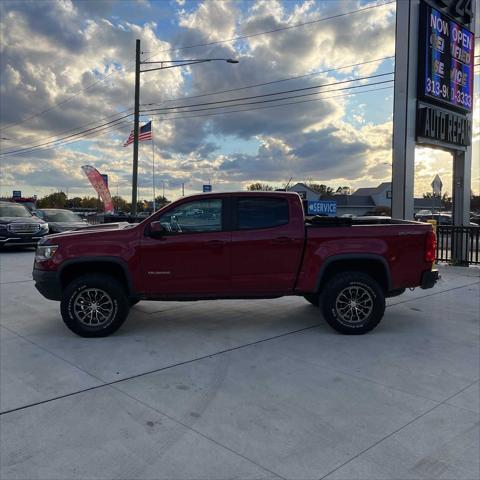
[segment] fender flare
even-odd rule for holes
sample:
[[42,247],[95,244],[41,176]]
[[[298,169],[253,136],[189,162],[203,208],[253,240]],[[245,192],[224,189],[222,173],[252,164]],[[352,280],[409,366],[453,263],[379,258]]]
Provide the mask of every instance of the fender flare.
[[126,261],[120,258],[112,256],[84,256],[76,258],[67,260],[63,262],[58,270],[58,278],[61,283],[62,274],[65,269],[73,265],[79,265],[87,263],[96,263],[94,262],[116,264],[114,265],[120,266],[125,276],[128,292],[127,292],[130,296],[135,294],[132,281],[130,272]]
[[353,260],[370,260],[381,263],[384,269],[386,277],[387,283],[387,292],[392,290],[392,285],[391,274],[389,266],[385,258],[380,255],[376,254],[356,253],[347,253],[345,254],[339,254],[328,257],[322,264],[318,273],[316,287],[317,291],[319,291],[325,273],[328,267],[333,263],[338,261]]

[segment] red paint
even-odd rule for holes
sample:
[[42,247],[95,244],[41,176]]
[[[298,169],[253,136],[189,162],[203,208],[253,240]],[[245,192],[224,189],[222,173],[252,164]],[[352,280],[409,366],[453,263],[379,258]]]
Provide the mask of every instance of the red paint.
[[[60,245],[54,259],[36,264],[35,268],[45,270],[60,270],[69,261],[88,261],[116,259],[126,266],[134,293],[144,298],[175,297],[190,298],[267,296],[301,294],[316,291],[322,266],[334,257],[346,255],[350,258],[365,255],[375,255],[385,261],[390,272],[392,289],[418,286],[423,272],[431,269],[434,258],[434,236],[431,225],[415,222],[385,225],[360,225],[336,227],[306,227],[302,204],[298,194],[281,192],[243,192],[239,193],[205,194],[185,197],[169,205],[140,224],[123,229],[82,231],[48,236],[47,243]],[[244,196],[274,196],[287,199],[289,212],[288,223],[272,228],[194,233],[180,233],[153,238],[148,235],[149,224],[174,208],[194,200],[223,199],[224,208],[234,199]],[[224,227],[231,221],[224,214]],[[230,211],[232,220],[236,213]]]

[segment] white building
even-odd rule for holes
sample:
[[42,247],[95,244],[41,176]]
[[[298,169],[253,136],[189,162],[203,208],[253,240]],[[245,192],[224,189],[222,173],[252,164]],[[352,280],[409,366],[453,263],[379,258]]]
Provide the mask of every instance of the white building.
[[[391,208],[391,199],[392,195],[391,182],[384,182],[376,187],[359,188],[353,194],[349,195],[342,194],[322,197],[303,183],[298,183],[289,188],[289,191],[294,191],[300,194],[303,199],[308,201],[329,200],[337,201],[337,217],[346,214],[360,215],[371,214],[378,207],[384,207]],[[423,209],[438,210],[443,209],[439,198],[432,199],[414,198],[414,208],[415,212]]]

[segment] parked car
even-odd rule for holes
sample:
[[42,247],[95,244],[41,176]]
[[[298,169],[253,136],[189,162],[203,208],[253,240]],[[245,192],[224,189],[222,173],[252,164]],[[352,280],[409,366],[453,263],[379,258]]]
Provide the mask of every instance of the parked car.
[[420,210],[414,214],[414,218],[417,219],[420,217],[429,216],[430,216],[434,213],[430,210],[425,209],[421,210]]
[[428,220],[435,220],[437,224],[443,226],[443,225],[447,226],[453,224],[453,218],[451,214],[443,213],[434,213],[436,214],[422,215],[417,214],[416,219],[418,221],[425,222]]
[[[435,258],[436,239],[431,225],[382,217],[361,219],[314,217],[306,222],[300,195],[288,192],[242,192],[238,193],[213,193],[182,197],[142,222],[110,230],[98,228],[49,236],[37,247],[33,273],[36,287],[46,298],[59,301],[64,323],[76,334],[87,337],[101,337],[115,332],[125,320],[131,306],[140,300],[189,300],[231,298],[274,298],[284,296],[302,296],[313,305],[321,307],[324,318],[335,329],[344,334],[363,334],[373,329],[384,316],[386,297],[398,295],[412,287],[431,288],[437,282],[438,272],[432,269]],[[204,213],[193,216],[181,214],[197,208]]]
[[77,214],[65,209],[36,209],[35,215],[48,222],[50,233],[60,233],[65,231],[82,229],[89,225]]
[[[440,214],[436,214],[421,216],[419,216],[415,219],[418,221],[425,222],[428,220],[435,220],[438,226],[453,226],[453,215],[450,213],[442,213]],[[478,227],[479,225],[477,222],[470,221],[467,226]]]
[[20,204],[12,202],[6,202],[0,201],[0,247],[16,245],[19,246],[35,246],[39,240],[48,233],[48,224],[39,218],[31,214],[27,208]]

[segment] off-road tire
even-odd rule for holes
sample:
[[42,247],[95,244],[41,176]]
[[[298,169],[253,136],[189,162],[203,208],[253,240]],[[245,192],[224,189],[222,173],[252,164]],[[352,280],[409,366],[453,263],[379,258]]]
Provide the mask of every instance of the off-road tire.
[[370,276],[361,272],[350,271],[337,274],[329,280],[323,289],[321,300],[322,311],[325,319],[331,327],[343,334],[350,335],[358,335],[366,333],[376,327],[383,317],[385,309],[385,293],[379,284]]
[[320,306],[319,305],[319,295],[317,294],[308,294],[304,295],[305,300],[309,301],[308,302],[316,307]]
[[[74,279],[62,292],[61,311],[63,321],[70,330],[83,337],[105,337],[117,331],[125,320],[128,314],[130,306],[130,300],[122,285],[112,276],[103,274],[86,274]],[[96,312],[92,313],[93,304]],[[100,318],[98,321],[95,325],[95,320]],[[98,297],[98,307],[96,302]],[[97,319],[92,319],[93,315]]]

